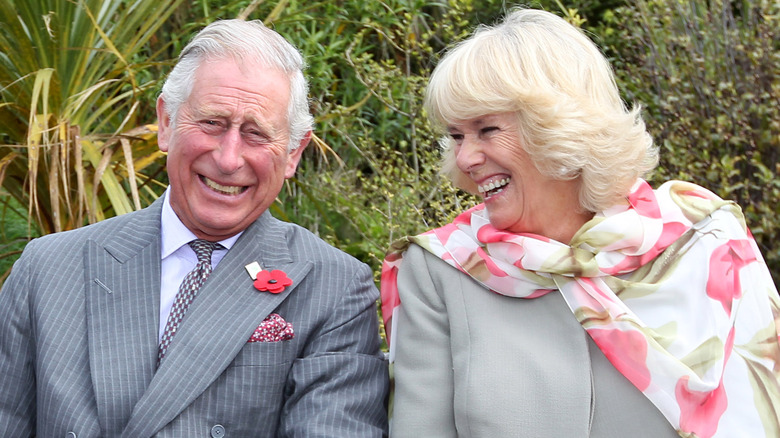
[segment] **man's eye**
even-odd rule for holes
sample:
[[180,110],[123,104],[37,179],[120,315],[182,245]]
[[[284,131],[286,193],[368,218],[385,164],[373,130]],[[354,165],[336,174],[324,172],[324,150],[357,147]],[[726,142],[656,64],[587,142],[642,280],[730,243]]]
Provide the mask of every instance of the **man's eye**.
[[218,120],[214,120],[208,119],[206,120],[202,120],[200,123],[206,128],[210,130],[221,127],[223,125]]
[[270,141],[268,137],[263,131],[255,130],[242,130],[242,136],[246,142],[250,144],[261,145],[266,144]]
[[264,137],[264,133],[258,130],[248,129],[244,129],[243,131],[242,129],[242,134],[246,137],[255,138],[259,138]]

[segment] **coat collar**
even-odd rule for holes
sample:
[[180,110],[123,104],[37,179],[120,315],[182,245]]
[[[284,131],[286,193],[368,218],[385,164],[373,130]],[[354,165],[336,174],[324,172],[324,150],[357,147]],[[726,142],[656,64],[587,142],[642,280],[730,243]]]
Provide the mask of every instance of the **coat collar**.
[[88,336],[88,349],[90,368],[100,424],[107,436],[120,433],[136,401],[140,399],[155,374],[160,294],[160,218],[161,203],[159,200],[146,209],[113,219],[97,226],[107,228],[85,244],[83,253],[85,274],[85,305]]
[[[312,267],[309,261],[293,261],[288,242],[289,227],[266,212],[245,231],[210,276],[189,308],[161,366],[154,375],[146,391],[136,405],[122,436],[151,436],[176,417],[217,379],[234,359],[259,324],[294,291]],[[293,281],[293,285],[278,294],[259,292],[255,287],[244,266],[256,260],[265,270],[282,269]]]

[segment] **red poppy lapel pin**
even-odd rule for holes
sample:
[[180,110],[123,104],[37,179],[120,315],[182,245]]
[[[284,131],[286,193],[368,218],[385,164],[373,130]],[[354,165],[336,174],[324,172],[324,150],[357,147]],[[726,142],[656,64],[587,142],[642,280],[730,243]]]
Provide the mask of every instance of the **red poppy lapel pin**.
[[285,272],[281,270],[275,270],[267,271],[262,269],[258,262],[253,262],[245,266],[245,268],[254,282],[254,287],[260,291],[266,291],[275,294],[282,292],[286,287],[292,285],[293,281],[289,278]]

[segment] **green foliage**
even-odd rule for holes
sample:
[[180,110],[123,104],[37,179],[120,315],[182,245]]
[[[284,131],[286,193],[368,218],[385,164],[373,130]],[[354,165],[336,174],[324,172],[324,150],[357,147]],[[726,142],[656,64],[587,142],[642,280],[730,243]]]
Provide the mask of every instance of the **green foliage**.
[[[155,82],[142,80],[138,72],[146,67],[148,53],[140,56],[155,32],[181,1],[137,0],[131,1],[71,0],[0,0],[0,144],[0,184],[8,194],[27,207],[31,227],[44,234],[74,228],[103,218],[137,209],[155,197],[159,190],[149,186],[150,177],[135,173],[148,168],[153,172],[160,169],[154,163],[159,154],[154,141],[154,129],[139,123],[139,96]],[[135,141],[135,151],[131,150],[130,140]]]
[[[314,231],[326,240],[369,263],[377,274],[386,249],[391,240],[407,234],[415,234],[450,218],[473,200],[457,191],[437,174],[439,154],[436,137],[421,111],[422,95],[433,57],[449,42],[466,35],[473,24],[464,18],[472,9],[470,3],[447,4],[419,1],[359,2],[327,2],[305,5],[293,1],[272,25],[281,33],[289,37],[303,52],[310,64],[307,74],[311,81],[312,108],[317,122],[315,133],[336,155],[307,155],[299,169],[299,177],[281,196],[277,207],[285,217]],[[261,7],[255,12],[260,16],[267,14]],[[437,26],[444,21],[453,26]]]
[[25,209],[12,197],[6,194],[0,193],[0,223],[2,223],[2,227],[0,227],[0,285],[10,272],[12,264],[21,252],[31,236],[36,236],[28,226],[27,215]]
[[605,27],[598,31],[606,40],[617,65],[618,79],[626,93],[626,99],[644,104],[648,128],[661,148],[661,163],[653,178],[656,183],[669,179],[685,179],[707,187],[721,196],[738,202],[775,278],[775,283],[780,283],[780,225],[776,219],[780,213],[780,181],[776,176],[780,170],[780,37],[780,3],[766,0],[689,2],[673,0],[636,0],[609,15]]
[[[314,231],[326,240],[370,264],[378,277],[385,250],[392,241],[405,235],[416,234],[451,221],[456,215],[477,202],[475,198],[458,190],[438,174],[440,155],[438,138],[422,111],[423,94],[427,79],[439,55],[447,46],[468,36],[478,24],[495,22],[508,6],[502,1],[424,1],[395,0],[383,2],[322,2],[298,9],[301,5],[293,0],[273,24],[278,31],[289,38],[302,50],[310,64],[307,74],[311,81],[313,111],[317,119],[316,132],[339,158],[330,160],[327,155],[307,156],[298,172],[299,178],[280,197],[279,209],[285,217]],[[547,1],[546,7],[559,8],[556,1]],[[267,13],[260,8],[255,12],[261,17]]]
[[[140,207],[152,201],[166,181],[163,156],[156,151],[154,101],[172,61],[194,33],[213,20],[238,17],[263,20],[299,47],[308,61],[312,109],[316,118],[315,137],[294,179],[290,180],[273,209],[277,216],[305,226],[333,244],[370,264],[378,275],[385,249],[393,239],[441,225],[478,200],[455,189],[438,174],[439,150],[436,136],[421,110],[422,98],[428,75],[445,48],[469,35],[479,23],[495,23],[512,4],[502,0],[324,0],[320,1],[206,0],[0,0],[0,145],[0,171],[2,187],[28,209],[34,235],[69,228],[135,208],[133,183],[137,183]],[[649,129],[663,149],[661,167],[652,177],[654,184],[669,178],[692,180],[740,203],[774,273],[780,272],[780,248],[771,243],[777,239],[778,156],[780,102],[777,2],[758,0],[737,2],[660,0],[537,0],[523,3],[552,11],[583,27],[611,57],[626,99],[644,104]],[[72,207],[94,201],[98,208]]]
[[[26,207],[27,231],[25,240],[37,235],[70,229],[140,208],[155,199],[163,188],[154,179],[162,170],[154,126],[146,126],[139,112],[145,92],[157,84],[145,71],[155,57],[148,44],[160,26],[182,1],[136,0],[0,0],[0,145],[0,181],[5,206],[14,205],[7,196]],[[14,260],[17,251],[0,251],[0,259]],[[4,234],[4,242],[16,244],[23,236]],[[9,219],[6,208],[3,223]]]

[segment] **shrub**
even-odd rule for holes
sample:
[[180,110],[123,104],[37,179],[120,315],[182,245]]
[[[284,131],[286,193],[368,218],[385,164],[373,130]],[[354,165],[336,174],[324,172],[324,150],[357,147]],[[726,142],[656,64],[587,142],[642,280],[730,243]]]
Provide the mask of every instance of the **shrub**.
[[780,237],[780,223],[775,219],[780,212],[780,181],[776,176],[780,170],[780,38],[778,34],[780,2],[761,0],[733,2],[720,0],[687,2],[672,0],[635,0],[607,15],[604,26],[596,31],[604,37],[604,45],[616,64],[619,81],[628,101],[638,101],[644,105],[648,128],[661,148],[661,163],[651,180],[656,183],[669,179],[685,179],[707,187],[724,198],[735,200],[743,209],[748,223],[764,255],[777,285],[780,280],[780,247],[776,243]]

